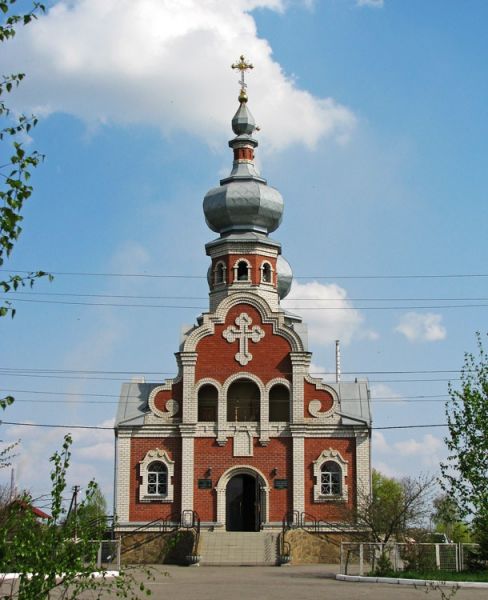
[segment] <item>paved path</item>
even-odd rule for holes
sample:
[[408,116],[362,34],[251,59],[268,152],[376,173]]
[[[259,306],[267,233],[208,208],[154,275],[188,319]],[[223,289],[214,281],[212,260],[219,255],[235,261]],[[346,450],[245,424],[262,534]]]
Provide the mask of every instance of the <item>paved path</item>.
[[[415,589],[409,586],[339,582],[333,578],[332,568],[322,565],[273,567],[181,567],[166,565],[155,567],[156,580],[148,585],[153,593],[154,600],[242,600],[364,600],[441,600],[441,593],[432,589],[426,597],[425,589]],[[453,600],[487,600],[487,590],[457,590]]]

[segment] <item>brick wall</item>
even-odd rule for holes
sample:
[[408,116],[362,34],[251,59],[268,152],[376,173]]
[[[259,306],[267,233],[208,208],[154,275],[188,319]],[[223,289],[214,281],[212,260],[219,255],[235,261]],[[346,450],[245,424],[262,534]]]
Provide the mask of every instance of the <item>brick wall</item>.
[[[240,371],[255,373],[265,383],[276,377],[284,377],[291,379],[291,365],[289,354],[291,347],[287,340],[280,336],[273,335],[272,325],[263,324],[259,312],[253,307],[244,303],[232,307],[228,312],[225,324],[215,326],[215,335],[204,337],[197,346],[198,358],[196,368],[196,380],[206,377],[212,377],[222,383],[231,375]],[[239,349],[239,341],[230,343],[222,337],[222,332],[230,325],[234,325],[235,319],[243,312],[247,313],[252,320],[252,325],[258,325],[265,331],[265,336],[257,343],[249,342],[249,350],[254,357],[246,366],[241,366],[234,358]]]
[[[129,517],[130,521],[150,521],[160,518],[164,518],[174,512],[179,513],[181,504],[180,502],[181,478],[181,438],[131,438],[131,445],[130,468],[130,494]],[[175,461],[175,465],[173,481],[175,502],[171,503],[165,503],[157,502],[143,503],[139,502],[139,485],[141,481],[139,470],[139,463],[145,456],[148,451],[159,448],[166,451],[171,460]]]
[[345,503],[341,502],[322,502],[318,503],[314,502],[313,486],[315,482],[313,472],[313,463],[318,457],[323,450],[331,448],[339,451],[342,456],[348,463],[348,474],[344,481],[348,487],[348,500],[346,508],[351,509],[354,505],[356,490],[356,463],[355,438],[305,438],[305,511],[320,519],[328,521],[338,521],[343,520],[344,516]]
[[[230,439],[225,446],[219,447],[213,438],[196,438],[194,462],[195,467],[194,508],[198,513],[202,521],[216,521],[217,502],[215,489],[206,490],[198,489],[197,482],[198,478],[204,478],[208,467],[212,468],[211,480],[214,488],[225,471],[231,467],[241,465],[248,465],[257,468],[267,479],[270,489],[270,504],[269,517],[270,521],[281,521],[285,513],[292,510],[292,453],[291,438],[273,438],[267,447],[260,446],[258,440],[254,439],[254,456],[237,458],[233,456],[233,443]],[[273,477],[271,472],[274,468],[278,469],[277,479],[288,479],[289,488],[284,490],[275,490],[273,486]]]

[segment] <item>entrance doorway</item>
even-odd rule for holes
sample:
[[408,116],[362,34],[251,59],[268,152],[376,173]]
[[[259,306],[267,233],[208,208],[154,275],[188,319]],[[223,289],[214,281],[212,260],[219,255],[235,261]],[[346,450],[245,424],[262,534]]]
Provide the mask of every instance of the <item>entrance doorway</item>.
[[260,507],[259,486],[257,485],[256,478],[248,474],[238,474],[231,478],[227,485],[226,492],[226,529],[229,531],[259,531],[260,525]]

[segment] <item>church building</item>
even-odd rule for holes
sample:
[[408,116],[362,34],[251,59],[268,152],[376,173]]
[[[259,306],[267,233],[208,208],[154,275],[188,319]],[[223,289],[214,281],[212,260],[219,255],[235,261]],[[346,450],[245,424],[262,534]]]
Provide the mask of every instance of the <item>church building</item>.
[[306,514],[331,524],[341,521],[344,507],[353,507],[361,496],[369,493],[371,476],[370,453],[371,412],[367,381],[338,381],[331,384],[309,374],[311,356],[307,341],[307,329],[301,318],[280,305],[291,289],[292,270],[282,255],[281,243],[270,237],[280,226],[284,209],[282,195],[261,176],[254,163],[256,125],[248,106],[244,72],[253,67],[242,58],[233,66],[241,71],[241,89],[238,109],[232,120],[233,139],[228,143],[233,153],[232,172],[204,196],[203,207],[206,223],[215,236],[204,247],[211,263],[208,270],[209,307],[184,334],[176,355],[177,373],[173,379],[151,383],[125,383],[122,387],[115,427],[116,444],[115,503],[118,530],[128,532],[158,519],[181,518],[182,514],[198,514],[202,528],[226,531],[253,531],[278,529],[287,513],[306,520]]

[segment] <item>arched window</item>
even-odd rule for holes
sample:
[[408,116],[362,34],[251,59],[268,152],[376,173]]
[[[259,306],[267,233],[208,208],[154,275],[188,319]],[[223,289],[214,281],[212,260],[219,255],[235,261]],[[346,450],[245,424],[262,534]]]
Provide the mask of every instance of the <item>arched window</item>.
[[290,415],[290,394],[288,388],[282,384],[276,384],[269,391],[269,422],[284,421],[289,421]]
[[198,421],[207,422],[217,422],[218,390],[212,385],[206,384],[201,387],[198,391]]
[[313,462],[314,484],[314,502],[348,501],[348,486],[345,482],[348,474],[348,463],[342,456],[338,450],[330,448],[322,451],[317,460]]
[[225,271],[226,269],[224,263],[220,262],[216,265],[215,270],[215,276],[214,281],[216,285],[220,284],[225,283],[226,278],[225,277]]
[[154,461],[149,464],[147,474],[147,495],[162,496],[167,495],[167,468],[161,461]]
[[242,260],[238,262],[237,267],[237,280],[240,281],[248,281],[249,279],[249,266],[247,262],[243,260]]
[[342,480],[342,470],[339,464],[333,461],[327,461],[322,465],[321,472],[321,494],[325,496],[341,496]]
[[240,379],[231,384],[228,390],[227,399],[227,421],[233,422],[238,421],[247,421],[256,422],[260,420],[260,391],[258,387],[254,382],[244,379]]
[[156,448],[147,452],[144,458],[139,464],[140,474],[141,480],[139,488],[139,502],[173,502],[174,494],[174,487],[172,481],[174,474],[174,461],[170,458],[165,450]]
[[261,274],[262,272],[261,278],[262,282],[267,283],[272,283],[272,270],[271,266],[268,262],[264,262],[261,267]]

